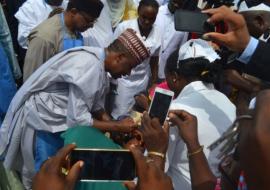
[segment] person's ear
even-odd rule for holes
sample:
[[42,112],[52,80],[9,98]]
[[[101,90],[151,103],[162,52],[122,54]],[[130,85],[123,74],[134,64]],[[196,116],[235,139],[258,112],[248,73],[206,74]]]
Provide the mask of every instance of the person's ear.
[[261,30],[263,31],[265,27],[265,22],[262,15],[257,15],[255,18],[256,23],[257,25],[260,29]]
[[178,80],[179,78],[179,77],[177,73],[175,72],[173,72],[172,75],[172,79],[175,84]]

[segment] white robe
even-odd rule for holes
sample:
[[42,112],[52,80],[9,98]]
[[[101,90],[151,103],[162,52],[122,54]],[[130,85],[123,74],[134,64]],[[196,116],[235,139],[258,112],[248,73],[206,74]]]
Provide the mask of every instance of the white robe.
[[86,31],[82,33],[82,34],[84,38],[84,44],[85,46],[98,47],[104,48],[108,46],[113,36],[112,24],[111,23],[110,13],[107,1],[106,0],[102,0],[104,7],[96,23],[95,23],[93,28],[90,28]]
[[5,167],[22,172],[24,185],[30,185],[32,177],[35,173],[34,168],[34,157],[33,153],[34,139],[34,130],[41,130],[53,133],[63,131],[70,127],[77,125],[92,125],[93,121],[91,114],[93,112],[102,109],[104,105],[105,90],[108,85],[107,74],[104,69],[104,63],[105,53],[103,49],[87,47],[77,47],[58,54],[49,60],[38,69],[24,84],[17,93],[11,103],[1,128],[0,129],[0,156],[5,158],[4,163]]
[[159,8],[159,10],[155,23],[158,27],[160,30],[161,35],[162,33],[161,44],[161,48],[159,58],[159,66],[158,77],[161,79],[165,79],[165,75],[164,71],[167,60],[171,53],[172,53],[176,50],[177,50],[186,42],[188,38],[188,33],[186,32],[175,31],[174,20],[174,15],[170,12],[168,8],[168,4],[165,4]]
[[[198,121],[198,136],[200,144],[204,146],[204,153],[211,169],[217,177],[219,176],[218,167],[220,160],[216,158],[220,150],[216,149],[211,152],[207,147],[221,136],[232,124],[236,116],[236,109],[234,105],[225,95],[214,89],[213,84],[207,84],[207,85],[200,81],[196,81],[191,83],[184,87],[184,88],[175,100],[174,99],[169,110],[177,110],[182,109],[196,116]],[[185,143],[179,135],[178,127],[170,127],[170,133],[169,144],[167,153],[166,168],[167,173],[172,179],[175,190],[191,190],[191,183],[189,166],[189,162],[187,156],[187,149]]]
[[[27,0],[19,9],[15,15],[19,23],[18,26],[18,35],[17,39],[19,43],[22,48],[27,49],[28,46],[27,41],[29,35],[32,30],[33,29],[42,22],[47,19],[52,10],[54,10],[56,7],[48,5],[44,0]],[[67,5],[68,1],[69,0],[63,0],[61,7],[65,9]]]
[[[117,80],[117,93],[114,98],[113,109],[111,114],[116,120],[119,116],[128,114],[130,110],[135,102],[133,97],[140,92],[145,91],[148,85],[150,77],[151,77],[150,58],[154,56],[159,56],[159,52],[161,44],[161,36],[158,27],[154,24],[152,29],[150,33],[147,38],[140,36],[144,39],[143,43],[150,51],[150,57],[145,60],[139,65],[132,69],[131,74],[128,76],[123,77]],[[117,26],[114,33],[114,40],[123,32],[128,28],[131,28],[136,31],[139,36],[140,32],[137,19],[132,20],[124,21]]]

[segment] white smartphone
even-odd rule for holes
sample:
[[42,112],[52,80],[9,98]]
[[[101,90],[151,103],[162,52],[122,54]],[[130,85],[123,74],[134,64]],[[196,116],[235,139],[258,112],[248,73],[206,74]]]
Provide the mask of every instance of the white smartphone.
[[113,182],[132,181],[136,177],[135,162],[132,154],[129,150],[123,149],[89,149],[77,148],[72,151],[70,155],[70,164],[71,166],[80,160],[84,161],[84,165],[81,171],[80,176],[80,181],[89,182],[93,181],[98,182]]
[[156,86],[154,96],[151,102],[150,108],[148,114],[149,112],[150,117],[154,118],[155,117],[159,119],[160,123],[161,124],[163,125],[166,119],[172,100],[174,96],[174,92],[164,89],[157,87]]

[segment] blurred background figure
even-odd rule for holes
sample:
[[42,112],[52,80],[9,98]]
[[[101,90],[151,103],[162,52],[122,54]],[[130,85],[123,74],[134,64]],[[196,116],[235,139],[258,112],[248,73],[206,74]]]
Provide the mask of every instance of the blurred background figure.
[[45,0],[47,1],[41,0],[27,0],[19,9],[16,13],[15,16],[18,21],[18,35],[17,39],[19,43],[22,48],[27,49],[28,47],[28,38],[31,31],[42,22],[48,18],[51,12],[58,8],[59,9],[63,11],[66,7],[68,2],[67,0]]
[[143,42],[148,49],[150,53],[150,57],[148,58],[141,64],[132,70],[129,76],[124,76],[116,81],[116,92],[112,98],[112,111],[111,115],[116,119],[120,116],[129,115],[132,108],[134,104],[134,96],[140,92],[145,91],[151,86],[156,84],[157,80],[159,54],[161,43],[161,36],[160,31],[158,27],[155,23],[156,17],[158,13],[159,7],[158,3],[154,0],[141,0],[138,9],[138,18],[132,20],[124,21],[118,25],[114,32],[114,38],[117,38],[122,32],[128,28],[134,29],[140,36],[143,40]]

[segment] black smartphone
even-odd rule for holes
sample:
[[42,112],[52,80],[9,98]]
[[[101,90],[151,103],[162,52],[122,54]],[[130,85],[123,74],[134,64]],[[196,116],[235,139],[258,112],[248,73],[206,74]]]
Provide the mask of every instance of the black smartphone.
[[74,165],[78,161],[84,161],[84,164],[80,174],[80,180],[83,181],[132,181],[136,177],[135,162],[132,154],[129,150],[121,149],[81,149],[77,148],[72,151],[70,155],[70,165]]
[[200,34],[203,34],[209,32],[214,32],[215,30],[215,26],[212,24],[207,22],[207,20],[209,17],[209,15],[207,14],[196,11],[190,11],[184,10],[180,9],[182,10],[177,10],[174,15],[175,23],[175,27],[176,31],[181,31],[192,32]]
[[150,108],[148,114],[149,112],[150,117],[154,118],[155,117],[159,119],[160,123],[161,124],[163,125],[167,116],[174,94],[172,91],[160,88],[157,87],[155,90],[154,96],[151,102]]

